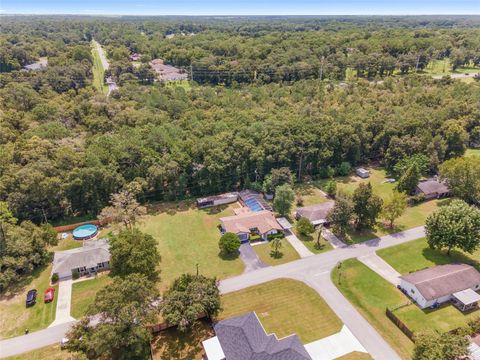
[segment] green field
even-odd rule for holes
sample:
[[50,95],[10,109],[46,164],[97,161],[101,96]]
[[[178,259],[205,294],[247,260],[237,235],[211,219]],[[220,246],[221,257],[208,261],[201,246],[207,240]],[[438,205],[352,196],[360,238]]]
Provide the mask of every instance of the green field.
[[104,273],[100,274],[95,278],[74,283],[72,289],[71,316],[77,319],[79,319],[86,315],[89,306],[93,303],[95,299],[96,293],[107,285],[112,281],[111,277]]
[[316,229],[315,232],[311,235],[306,236],[299,234],[294,228],[293,231],[296,235],[309,250],[315,254],[317,254],[325,252],[333,249],[332,245],[326,240],[322,237],[320,239],[320,247],[317,247],[317,241],[318,231],[320,230]]
[[385,280],[356,259],[351,259],[343,262],[341,268],[336,267],[332,273],[332,279],[341,292],[376,329],[382,336],[396,351],[403,359],[411,359],[411,354],[413,350],[413,343],[386,317],[385,312],[387,307],[392,307],[407,302],[406,297],[397,289]]
[[300,207],[313,205],[325,202],[329,200],[322,192],[318,187],[312,184],[297,184],[294,189],[297,199],[300,198],[303,200],[303,205]]
[[468,157],[475,156],[480,156],[480,149],[467,149],[464,156]]
[[272,266],[281,264],[299,259],[300,257],[296,251],[288,241],[284,238],[285,239],[281,239],[282,246],[279,250],[279,257],[275,258],[273,255],[272,250],[271,243],[267,243],[256,245],[252,247],[262,261],[267,264]]
[[[58,285],[53,286],[55,289],[55,296],[53,302],[45,304],[43,300],[44,291],[50,286],[51,264],[38,270],[23,280],[22,285],[15,289],[15,294],[3,294],[0,298],[0,314],[2,314],[0,321],[0,338],[5,338],[23,335],[26,328],[31,332],[45,328],[53,322],[55,318],[57,298],[58,296]],[[26,308],[25,303],[26,293],[31,289],[37,289],[37,303],[33,306]]]
[[161,257],[160,269],[161,287],[165,288],[177,277],[184,273],[194,273],[198,263],[200,273],[206,276],[213,276],[220,279],[239,274],[244,270],[244,263],[237,257],[228,258],[220,254],[218,243],[220,236],[218,226],[220,217],[234,215],[233,210],[239,204],[234,204],[227,207],[198,210],[193,203],[162,204],[155,211],[155,215],[146,216],[139,226],[141,230],[154,236],[158,243],[158,250]]
[[18,355],[5,358],[5,360],[29,360],[33,359],[38,360],[79,360],[78,355],[72,354],[60,348],[60,345],[53,345],[38,349],[33,351]]
[[308,343],[334,334],[341,330],[342,323],[316,291],[299,281],[288,279],[279,279],[222,296],[222,310],[218,319],[224,319],[245,314],[251,311],[255,311],[267,333],[274,333],[280,338],[296,333],[303,343]]
[[100,92],[107,94],[108,92],[108,87],[105,83],[104,78],[105,69],[104,69],[98,52],[95,46],[92,41],[92,49],[93,65],[92,69],[93,75],[93,86]]

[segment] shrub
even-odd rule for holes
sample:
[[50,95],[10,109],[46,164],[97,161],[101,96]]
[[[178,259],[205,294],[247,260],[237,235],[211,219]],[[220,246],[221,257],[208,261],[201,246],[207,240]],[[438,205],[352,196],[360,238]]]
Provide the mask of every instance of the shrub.
[[58,273],[54,273],[51,278],[51,282],[54,283],[58,282],[59,278],[59,277]]
[[232,254],[237,253],[241,244],[240,238],[236,234],[228,232],[223,235],[222,236],[219,241],[219,247],[221,251],[227,254]]
[[349,162],[342,162],[338,168],[337,169],[337,175],[342,176],[346,176],[350,174],[351,170],[351,166]]
[[304,204],[304,200],[302,196],[297,196],[296,201],[296,205],[300,207],[302,207]]
[[261,239],[261,236],[257,234],[252,234],[249,239],[251,242],[258,241],[262,240]]
[[335,181],[333,180],[329,180],[325,185],[325,187],[324,188],[326,193],[331,197],[335,197],[337,189],[337,185]]
[[78,270],[73,270],[72,273],[72,279],[75,280],[79,278],[80,276],[80,274]]
[[313,233],[315,229],[314,228],[313,224],[306,218],[302,218],[297,221],[296,226],[297,231],[302,235],[307,236]]
[[319,173],[320,174],[318,174],[320,178],[330,178],[334,176],[335,172],[335,170],[330,166],[326,166],[328,167],[324,167],[320,168]]
[[409,206],[410,205],[415,205],[421,203],[425,201],[425,196],[423,193],[419,193],[419,194],[412,196],[408,199]]
[[285,237],[285,234],[282,232],[278,232],[280,233],[272,234],[268,234],[267,237],[268,241],[270,241],[274,239],[280,238],[280,239]]

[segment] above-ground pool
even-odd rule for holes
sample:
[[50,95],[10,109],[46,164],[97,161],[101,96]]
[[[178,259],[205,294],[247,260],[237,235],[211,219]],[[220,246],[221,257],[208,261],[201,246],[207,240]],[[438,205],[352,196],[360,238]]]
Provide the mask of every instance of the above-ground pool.
[[98,229],[96,225],[90,224],[86,224],[78,227],[73,230],[73,235],[74,239],[79,240],[83,240],[90,239],[96,236],[98,232]]

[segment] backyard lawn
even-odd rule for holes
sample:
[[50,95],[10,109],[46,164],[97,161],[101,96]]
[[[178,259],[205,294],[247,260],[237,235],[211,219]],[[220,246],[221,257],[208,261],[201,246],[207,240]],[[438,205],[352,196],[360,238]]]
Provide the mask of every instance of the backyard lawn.
[[94,302],[96,293],[112,281],[111,277],[106,273],[102,273],[104,274],[100,274],[95,278],[74,283],[72,286],[72,288],[71,316],[77,319],[82,318],[86,313],[89,306]]
[[467,149],[464,156],[468,157],[475,156],[480,156],[480,149]]
[[224,319],[255,311],[267,333],[274,333],[280,338],[296,333],[304,344],[332,335],[341,330],[342,323],[319,295],[311,288],[299,281],[288,279],[279,279],[222,296],[222,310],[218,318]]
[[218,242],[221,236],[218,227],[220,217],[234,215],[233,208],[239,204],[203,210],[198,210],[193,203],[187,203],[183,202],[172,205],[160,205],[155,215],[146,216],[139,226],[141,230],[154,236],[158,243],[158,249],[161,257],[160,270],[161,287],[165,288],[177,277],[184,273],[194,273],[198,263],[200,273],[206,276],[214,276],[220,279],[239,274],[244,270],[244,264],[238,257],[230,258],[221,256],[219,251]]
[[[17,288],[13,294],[8,293],[4,294],[0,297],[0,314],[3,314],[0,318],[0,338],[5,338],[17,336],[24,334],[25,329],[29,329],[30,332],[45,328],[53,322],[55,318],[57,298],[58,296],[58,285],[53,286],[55,289],[55,296],[53,302],[45,304],[43,300],[44,291],[50,286],[51,265],[39,269],[22,281],[22,285]],[[33,306],[27,308],[25,305],[26,293],[31,289],[37,289],[37,303]]]
[[[294,189],[296,196],[301,198],[303,201],[303,206],[308,206],[317,204],[325,202],[329,200],[322,192],[318,187],[312,184],[297,184]],[[294,206],[295,209],[298,206]]]
[[386,317],[385,312],[387,307],[393,307],[406,302],[406,297],[397,289],[381,277],[354,258],[343,262],[341,268],[336,267],[332,273],[332,280],[343,294],[357,309],[396,351],[403,359],[410,359],[413,348],[413,343]]
[[267,264],[272,266],[281,264],[289,262],[295,260],[299,259],[300,257],[296,251],[288,241],[285,238],[281,240],[282,247],[279,250],[279,257],[274,257],[272,250],[271,243],[266,243],[252,246],[252,247],[262,261]]

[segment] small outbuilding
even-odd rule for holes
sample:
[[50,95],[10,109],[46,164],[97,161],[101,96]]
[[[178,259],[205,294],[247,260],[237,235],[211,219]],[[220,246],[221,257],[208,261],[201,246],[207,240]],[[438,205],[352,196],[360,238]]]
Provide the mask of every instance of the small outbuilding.
[[435,178],[431,178],[431,179],[420,181],[416,188],[416,194],[423,194],[426,200],[445,197],[449,196],[449,189],[446,184],[442,182]]
[[216,206],[223,205],[236,202],[238,199],[238,193],[234,192],[230,193],[225,193],[223,194],[199,198],[196,201],[198,209],[199,208],[204,208]]
[[370,174],[369,170],[368,170],[364,168],[357,168],[356,171],[356,173],[359,177],[364,178],[369,178]]

